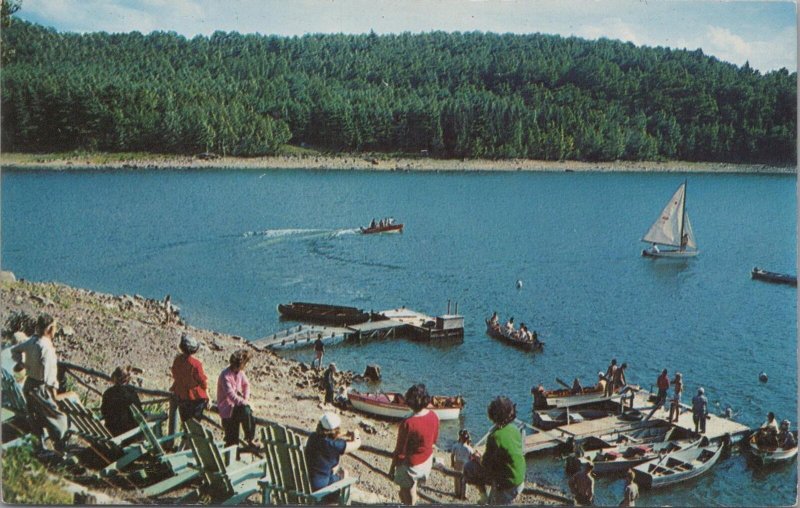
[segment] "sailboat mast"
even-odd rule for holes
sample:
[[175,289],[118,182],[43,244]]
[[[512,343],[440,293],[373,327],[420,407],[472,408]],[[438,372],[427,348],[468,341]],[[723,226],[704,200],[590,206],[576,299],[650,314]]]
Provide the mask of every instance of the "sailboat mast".
[[681,218],[680,232],[679,241],[679,250],[681,251],[685,250],[686,246],[684,242],[684,230],[686,218],[686,209],[687,189],[688,179],[685,179],[684,184],[684,191],[682,203]]

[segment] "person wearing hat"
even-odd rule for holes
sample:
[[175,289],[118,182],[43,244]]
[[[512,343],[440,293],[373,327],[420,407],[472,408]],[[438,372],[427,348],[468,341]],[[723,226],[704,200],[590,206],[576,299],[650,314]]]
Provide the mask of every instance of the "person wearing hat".
[[708,412],[708,401],[704,393],[704,387],[698,388],[697,394],[692,400],[692,414],[695,427],[695,432],[705,433],[706,427],[706,419]]
[[[341,430],[341,419],[337,414],[326,412],[321,417],[314,432],[308,438],[304,452],[308,471],[310,476],[309,480],[313,491],[317,491],[346,477],[345,469],[338,467],[341,455],[357,450],[361,445],[359,431],[355,431],[343,434]],[[336,492],[328,497],[322,501],[326,502],[335,501]]]
[[133,418],[129,407],[135,405],[138,409],[142,409],[140,398],[134,388],[129,384],[132,376],[130,367],[117,367],[111,375],[112,386],[105,391],[102,396],[101,412],[106,427],[112,435],[117,436],[137,427],[138,423]]
[[639,491],[638,486],[635,482],[635,472],[633,469],[629,469],[626,474],[625,482],[625,486],[623,494],[623,499],[619,506],[627,507],[631,507],[635,506],[635,501],[639,496]]
[[782,449],[787,450],[797,447],[797,441],[794,435],[790,430],[790,420],[783,420],[780,425],[780,430],[777,437],[778,444]]
[[248,451],[253,451],[257,448],[254,442],[255,436],[255,424],[253,420],[251,408],[249,404],[250,390],[249,381],[244,371],[247,364],[251,358],[251,352],[245,349],[241,349],[234,352],[229,358],[229,366],[221,372],[217,384],[217,406],[224,431],[224,440],[225,446],[238,445],[240,425],[244,433]]
[[14,372],[26,370],[26,378],[22,388],[26,401],[31,433],[39,438],[37,445],[44,448],[46,429],[56,451],[61,452],[64,448],[68,422],[66,415],[62,413],[55,402],[64,396],[57,393],[59,386],[57,370],[58,358],[53,342],[57,326],[55,319],[48,314],[41,314],[36,321],[35,332],[28,340],[11,348],[11,357],[15,361]]
[[325,404],[334,404],[334,394],[336,390],[335,385],[335,380],[334,375],[337,371],[335,363],[330,363],[323,376],[323,381],[325,392]]
[[455,497],[458,499],[466,499],[466,481],[463,472],[465,466],[476,452],[472,446],[470,434],[468,430],[462,429],[459,433],[458,441],[451,450],[451,467],[457,472],[462,473],[454,477]]
[[598,373],[598,381],[596,387],[597,390],[601,392],[605,393],[605,390],[607,383],[604,373],[600,370]]
[[191,335],[184,333],[181,338],[179,345],[181,353],[175,357],[172,367],[173,383],[170,389],[177,400],[178,409],[182,422],[193,418],[199,420],[208,404],[209,398],[207,393],[208,385],[208,380],[203,368],[202,362],[193,355],[199,350],[199,342]]
[[594,496],[594,484],[593,463],[589,461],[585,463],[583,469],[572,476],[568,483],[569,487],[575,498],[575,502],[579,505],[587,506],[593,504]]

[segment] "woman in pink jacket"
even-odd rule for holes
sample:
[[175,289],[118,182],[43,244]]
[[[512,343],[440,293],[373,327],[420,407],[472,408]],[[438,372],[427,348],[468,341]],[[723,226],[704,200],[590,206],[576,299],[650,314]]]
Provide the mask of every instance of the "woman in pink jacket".
[[222,422],[225,446],[237,445],[239,441],[239,428],[241,425],[248,449],[258,449],[254,443],[255,429],[251,409],[249,405],[250,389],[249,380],[243,371],[251,357],[250,351],[242,349],[235,352],[231,355],[228,368],[224,369],[218,378],[217,389],[217,406]]

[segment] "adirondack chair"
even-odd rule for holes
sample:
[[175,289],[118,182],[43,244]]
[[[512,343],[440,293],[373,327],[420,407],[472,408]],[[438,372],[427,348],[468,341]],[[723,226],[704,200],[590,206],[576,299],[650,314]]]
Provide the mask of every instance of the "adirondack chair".
[[[173,453],[167,453],[162,445],[184,435],[181,432],[161,437],[154,432],[142,411],[135,406],[131,406],[132,417],[136,420],[145,439],[143,443],[147,451],[146,455],[154,460],[157,465],[168,477],[161,481],[149,486],[143,490],[144,495],[148,497],[158,496],[187,483],[200,476],[200,471],[196,468],[192,449]],[[140,477],[146,478],[144,471],[140,469]]]
[[196,420],[191,419],[183,423],[185,428],[197,466],[200,470],[203,480],[203,487],[193,495],[203,492],[210,495],[214,504],[231,505],[239,504],[255,493],[261,490],[258,483],[264,477],[266,460],[262,459],[247,463],[241,462],[236,460],[237,445],[224,448],[215,443],[213,433],[205,428]]
[[271,423],[262,429],[262,441],[266,449],[268,477],[259,482],[262,488],[262,504],[275,504],[279,505],[292,504],[319,504],[329,495],[338,494],[338,505],[349,505],[351,486],[358,481],[358,477],[349,477],[316,491],[312,491],[304,451],[304,447],[300,437],[291,430],[276,423]]
[[[141,443],[122,445],[130,440],[143,437],[141,428],[135,428],[118,436],[113,436],[103,423],[101,419],[78,402],[72,399],[62,399],[57,402],[60,408],[67,416],[74,432],[89,443],[92,449],[102,460],[108,464],[101,472],[101,476],[108,476],[131,463],[147,452],[146,447]],[[167,415],[162,415],[147,425],[157,436],[161,436],[161,425]]]
[[17,417],[27,417],[27,403],[21,387],[16,381],[12,373],[2,367],[2,376],[0,388],[2,389],[2,408],[4,409],[2,419],[3,423]]

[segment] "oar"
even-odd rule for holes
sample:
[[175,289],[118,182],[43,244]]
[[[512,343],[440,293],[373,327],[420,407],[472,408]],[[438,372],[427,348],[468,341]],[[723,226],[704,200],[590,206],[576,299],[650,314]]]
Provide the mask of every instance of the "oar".
[[570,389],[573,387],[569,384],[568,384],[561,379],[557,377],[556,376],[556,381],[560,384],[568,389]]

